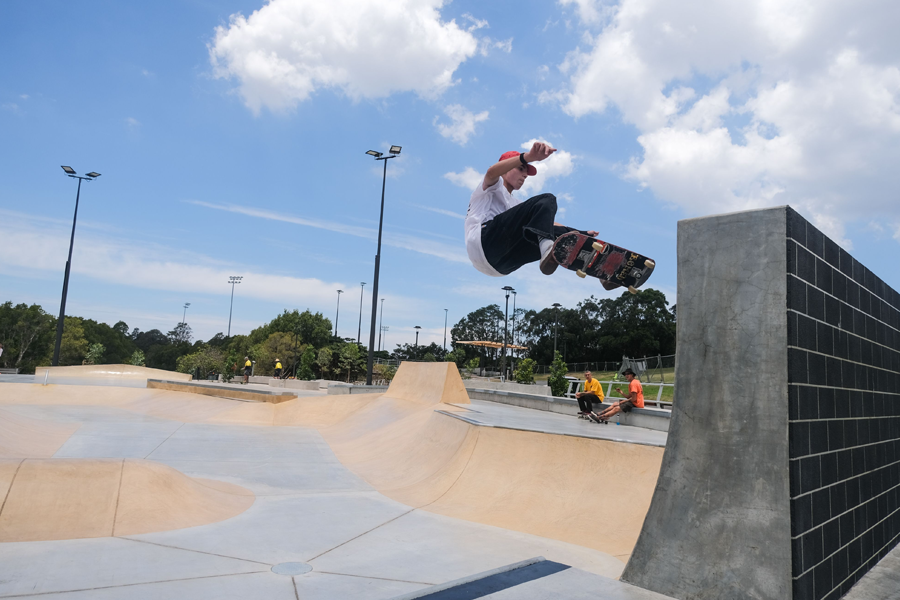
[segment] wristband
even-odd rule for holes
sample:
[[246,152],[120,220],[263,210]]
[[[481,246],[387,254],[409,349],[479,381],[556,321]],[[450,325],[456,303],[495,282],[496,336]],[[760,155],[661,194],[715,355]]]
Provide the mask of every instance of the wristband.
[[520,153],[519,156],[520,161],[522,165],[526,166],[529,164],[528,163],[524,158],[524,154],[526,153]]

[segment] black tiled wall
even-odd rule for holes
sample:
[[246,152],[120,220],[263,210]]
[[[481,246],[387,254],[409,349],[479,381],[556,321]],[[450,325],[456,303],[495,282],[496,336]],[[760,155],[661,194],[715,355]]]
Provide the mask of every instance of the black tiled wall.
[[838,599],[900,541],[900,295],[789,207],[787,213],[788,368],[793,600]]

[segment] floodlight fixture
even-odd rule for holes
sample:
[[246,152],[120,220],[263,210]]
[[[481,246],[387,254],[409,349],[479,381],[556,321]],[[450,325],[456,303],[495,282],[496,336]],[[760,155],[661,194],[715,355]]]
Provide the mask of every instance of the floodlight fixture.
[[65,173],[72,175],[76,174],[75,170],[69,166],[61,166]]
[[88,177],[95,178],[100,176],[102,174],[93,171],[89,173],[87,173],[87,175]]
[[399,155],[401,151],[401,146],[393,145],[390,148],[389,152],[394,155]]
[[370,155],[376,158],[382,156],[382,153],[373,150],[369,150],[364,154]]

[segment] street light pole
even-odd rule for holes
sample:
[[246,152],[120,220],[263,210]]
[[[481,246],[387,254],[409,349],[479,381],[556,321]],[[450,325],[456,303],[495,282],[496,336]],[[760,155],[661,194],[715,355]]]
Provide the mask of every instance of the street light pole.
[[[513,300],[513,323],[511,337],[512,342],[512,346],[516,347],[518,345],[517,341],[516,316],[516,300],[517,292],[514,290],[512,290]],[[518,352],[518,348],[513,349],[513,355],[517,358]],[[515,360],[513,360],[512,368],[515,372]]]
[[414,353],[415,360],[418,360],[418,342],[419,330],[421,330],[421,327],[417,325],[413,328],[416,330],[415,348]]
[[501,382],[506,380],[506,355],[508,332],[508,308],[510,292],[515,290],[510,286],[505,286],[501,289],[506,292],[505,295],[506,302],[505,307],[504,334],[501,358]]
[[367,363],[366,385],[372,385],[373,376],[375,335],[377,305],[380,268],[380,254],[382,237],[386,175],[387,161],[398,156],[402,150],[401,146],[391,145],[388,156],[376,151],[370,150],[365,153],[383,162],[383,180],[377,246],[375,259],[371,324]]
[[379,325],[378,346],[378,351],[382,350],[381,345],[382,333],[383,329],[382,325],[383,317],[383,308],[384,298],[381,298],[381,307],[379,319]]
[[448,309],[445,308],[445,324],[444,331],[443,346],[445,353],[446,351],[446,335],[447,325]]
[[553,357],[555,361],[555,357],[557,350],[557,345],[558,323],[558,308],[562,305],[558,303],[554,303],[552,306],[555,310],[555,315],[554,338],[554,353]]
[[182,325],[184,325],[186,321],[186,311],[187,309],[190,305],[190,303],[185,303],[184,306]]
[[360,343],[361,335],[361,323],[362,311],[363,301],[364,287],[366,284],[366,282],[361,282],[361,297],[360,302],[359,323],[357,343],[358,344]]
[[336,317],[335,322],[334,337],[337,337],[338,325],[339,311],[339,307],[340,295],[345,292],[342,292],[344,291],[339,289],[337,292],[338,296],[337,297],[337,306]]
[[80,197],[80,188],[82,180],[92,181],[101,174],[92,171],[84,176],[77,176],[76,172],[71,167],[65,166],[61,167],[68,176],[79,180],[77,189],[75,210],[73,218],[73,225],[70,240],[70,245],[64,275],[64,281],[61,300],[60,313],[57,325],[57,332],[51,366],[58,366],[65,316],[65,309],[72,256],[78,208]]
[[232,286],[231,302],[230,306],[229,315],[228,330],[227,337],[230,337],[230,330],[232,318],[233,302],[234,290],[234,286],[241,283],[242,276],[229,276],[229,282]]

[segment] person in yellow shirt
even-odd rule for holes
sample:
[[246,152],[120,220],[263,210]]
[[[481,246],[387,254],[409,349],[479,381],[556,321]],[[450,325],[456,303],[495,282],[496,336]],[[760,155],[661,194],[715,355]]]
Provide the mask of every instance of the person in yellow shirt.
[[274,376],[276,379],[280,379],[282,374],[283,368],[282,364],[280,361],[280,359],[276,358],[276,362],[274,372]]
[[588,418],[593,414],[593,403],[601,403],[604,399],[604,395],[601,384],[597,380],[592,378],[592,373],[586,370],[585,374],[584,391],[575,394],[580,409],[579,413],[579,418]]
[[597,418],[593,419],[599,422],[607,423],[610,418],[620,412],[628,413],[634,408],[644,408],[644,400],[642,386],[632,369],[626,369],[623,373],[629,385],[629,391],[627,395],[618,386],[616,390],[624,399],[616,402],[609,408],[602,412]]
[[243,383],[245,384],[249,383],[249,378],[251,374],[252,370],[252,363],[248,356],[245,356],[244,372],[243,379]]

